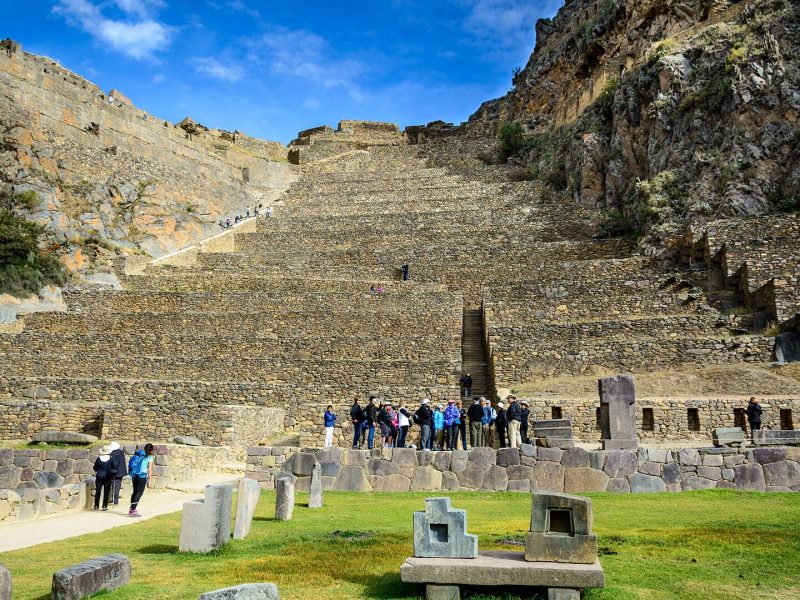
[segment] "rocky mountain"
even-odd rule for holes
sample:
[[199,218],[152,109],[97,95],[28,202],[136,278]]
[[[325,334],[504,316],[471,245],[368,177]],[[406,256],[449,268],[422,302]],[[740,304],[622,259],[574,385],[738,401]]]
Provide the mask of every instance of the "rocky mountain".
[[687,224],[734,216],[800,209],[800,62],[800,4],[787,0],[568,0],[554,19],[537,22],[536,47],[526,66],[514,75],[512,90],[504,97],[484,103],[465,125],[456,128],[434,123],[418,132],[424,139],[444,136],[495,137],[504,122],[521,123],[525,142],[513,160],[529,168],[531,177],[543,179],[552,193],[569,194],[576,203],[603,208],[607,213],[599,235],[644,234],[643,246],[655,253],[670,245]]
[[160,257],[220,231],[218,222],[260,204],[269,205],[296,177],[287,159],[287,149],[279,143],[262,141],[241,133],[209,129],[188,119],[176,125],[146,113],[115,89],[108,93],[50,59],[26,53],[13,40],[0,41],[0,201],[7,208],[12,207],[16,214],[44,227],[45,246],[71,271],[85,275],[108,270],[115,257],[125,253]]

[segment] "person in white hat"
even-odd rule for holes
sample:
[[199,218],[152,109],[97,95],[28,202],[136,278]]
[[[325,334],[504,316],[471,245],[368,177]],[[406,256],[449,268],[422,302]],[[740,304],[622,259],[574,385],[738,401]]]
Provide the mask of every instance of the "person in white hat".
[[506,413],[503,402],[497,402],[496,407],[496,411],[495,426],[499,445],[502,449],[506,447],[506,432],[508,424]]
[[96,512],[100,507],[101,492],[103,497],[102,510],[107,512],[111,488],[114,478],[111,472],[111,454],[112,450],[110,446],[106,445],[100,449],[100,454],[93,465],[93,469],[95,473],[95,479],[96,487],[95,491],[94,508]]

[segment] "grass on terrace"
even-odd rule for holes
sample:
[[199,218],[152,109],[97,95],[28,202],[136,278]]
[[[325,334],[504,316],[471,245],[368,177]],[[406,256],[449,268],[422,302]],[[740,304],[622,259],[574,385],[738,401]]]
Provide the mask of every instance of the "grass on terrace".
[[[424,589],[400,583],[399,567],[412,550],[412,511],[423,509],[425,493],[389,494],[326,493],[324,509],[312,511],[305,506],[308,497],[299,493],[292,522],[274,522],[274,493],[263,493],[249,539],[233,542],[218,553],[204,556],[180,555],[177,551],[181,514],[177,513],[130,526],[0,555],[0,563],[11,569],[14,579],[14,600],[47,599],[52,572],[95,556],[117,551],[130,557],[133,564],[133,581],[125,588],[102,595],[104,599],[196,599],[201,592],[245,582],[277,582],[283,599],[406,599],[423,597]],[[800,494],[766,494],[713,490],[680,494],[640,495],[593,494],[595,522],[608,587],[587,593],[586,600],[669,599],[800,599]],[[520,550],[512,543],[522,539],[529,525],[530,497],[526,494],[486,493],[451,493],[454,507],[467,509],[469,531],[478,534],[480,549]],[[140,510],[147,511],[149,497],[145,494]],[[508,598],[507,593],[479,598]],[[531,597],[512,590],[512,597]]]

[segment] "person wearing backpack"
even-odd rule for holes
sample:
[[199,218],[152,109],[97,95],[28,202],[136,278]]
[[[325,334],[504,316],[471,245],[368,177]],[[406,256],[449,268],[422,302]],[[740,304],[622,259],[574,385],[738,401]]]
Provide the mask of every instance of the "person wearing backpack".
[[118,442],[115,441],[108,445],[111,449],[111,473],[114,479],[113,496],[113,503],[115,506],[119,504],[119,496],[124,477],[128,474],[126,466],[125,455]]
[[99,510],[100,504],[101,492],[103,497],[103,501],[102,510],[107,512],[110,494],[114,479],[114,477],[111,472],[112,463],[111,458],[111,448],[108,446],[103,446],[100,450],[100,454],[97,458],[93,466],[95,477],[96,489],[94,503],[94,511]]
[[132,478],[133,490],[129,512],[129,517],[141,517],[137,510],[138,504],[150,480],[152,479],[152,470],[154,459],[154,448],[152,443],[146,443],[143,449],[137,450],[131,458],[128,465],[128,471]]

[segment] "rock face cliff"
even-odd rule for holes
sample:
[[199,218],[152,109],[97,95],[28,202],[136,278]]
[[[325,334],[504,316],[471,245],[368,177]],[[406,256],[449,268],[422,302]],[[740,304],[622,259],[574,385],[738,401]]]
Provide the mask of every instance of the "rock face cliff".
[[644,245],[654,252],[668,245],[687,224],[734,216],[800,209],[800,132],[797,125],[800,114],[800,5],[788,0],[731,1],[727,0],[569,0],[554,19],[538,22],[536,48],[527,65],[514,76],[513,88],[505,97],[484,103],[463,127],[451,129],[438,124],[425,128],[423,138],[446,134],[473,137],[495,137],[502,122],[517,121],[523,125],[526,143],[514,159],[530,168],[532,177],[542,179],[552,193],[570,194],[576,203],[607,209],[608,220],[600,233],[645,233]]
[[259,140],[240,133],[210,130],[187,119],[177,126],[139,110],[121,93],[113,89],[108,95],[88,81],[46,58],[25,53],[8,39],[0,45],[0,193],[13,197],[22,194],[31,201],[21,213],[46,228],[47,243],[70,270],[84,273],[105,270],[118,254],[146,254],[157,257],[181,248],[219,231],[218,221],[271,202],[296,178],[286,158],[287,149],[280,144]]

